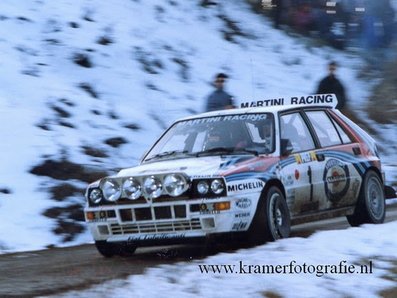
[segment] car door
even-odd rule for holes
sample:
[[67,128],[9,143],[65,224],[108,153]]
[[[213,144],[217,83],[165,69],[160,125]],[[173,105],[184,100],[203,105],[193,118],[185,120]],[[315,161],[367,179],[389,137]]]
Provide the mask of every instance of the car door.
[[322,185],[318,188],[321,190],[317,193],[320,203],[320,210],[333,209],[353,205],[357,196],[360,182],[360,177],[354,165],[355,157],[352,153],[355,145],[338,124],[329,117],[325,110],[314,110],[305,112],[311,124],[320,147],[317,151],[317,155],[324,156],[324,166],[322,172],[318,174],[322,179]]
[[280,152],[280,176],[286,191],[286,199],[292,216],[296,216],[311,212],[315,212],[319,210],[319,202],[315,195],[315,185],[319,183],[318,172],[318,164],[315,151],[315,142],[309,129],[300,111],[280,115],[280,144],[287,143],[293,146],[286,152]]

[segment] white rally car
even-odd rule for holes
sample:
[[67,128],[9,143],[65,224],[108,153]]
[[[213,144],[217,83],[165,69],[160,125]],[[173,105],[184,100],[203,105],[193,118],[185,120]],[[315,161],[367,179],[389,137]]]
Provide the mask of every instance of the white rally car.
[[290,225],[335,216],[346,216],[351,225],[356,226],[365,223],[383,223],[385,216],[385,197],[383,172],[375,143],[371,137],[336,109],[337,99],[333,94],[313,95],[268,99],[242,104],[243,108],[206,113],[178,120],[160,137],[144,157],[138,166],[122,170],[116,175],[103,178],[89,185],[86,192],[85,218],[99,252],[106,257],[133,253],[138,246],[154,245],[223,239],[227,236],[242,236],[243,241],[261,243],[289,236]]

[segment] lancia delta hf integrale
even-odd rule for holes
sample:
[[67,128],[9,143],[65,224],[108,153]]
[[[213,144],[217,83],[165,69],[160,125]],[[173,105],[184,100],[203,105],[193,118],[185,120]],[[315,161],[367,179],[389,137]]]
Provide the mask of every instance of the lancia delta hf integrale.
[[337,99],[333,94],[313,95],[270,99],[241,104],[243,108],[211,112],[178,120],[160,137],[136,167],[121,170],[118,174],[101,179],[89,185],[86,192],[85,218],[100,253],[107,257],[119,254],[131,254],[139,246],[155,245],[221,239],[225,236],[241,236],[253,243],[260,243],[290,236],[290,225],[335,216],[346,216],[352,227],[365,223],[383,223],[385,216],[384,176],[374,140],[364,131],[336,109]]

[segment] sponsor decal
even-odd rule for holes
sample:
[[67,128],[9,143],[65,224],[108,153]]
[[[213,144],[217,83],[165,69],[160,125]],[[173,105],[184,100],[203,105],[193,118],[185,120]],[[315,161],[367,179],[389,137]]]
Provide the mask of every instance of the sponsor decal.
[[296,104],[315,104],[332,103],[333,101],[333,96],[330,94],[326,94],[328,95],[314,95],[295,97],[291,97],[291,101],[289,102],[293,105]]
[[331,159],[326,162],[323,178],[325,185],[325,191],[328,199],[332,202],[337,202],[343,198],[346,194],[349,188],[350,183],[349,174],[349,170],[347,165],[338,160],[334,159]]
[[163,234],[159,234],[139,235],[134,235],[129,237],[127,241],[128,242],[140,241],[151,240],[155,240],[174,239],[182,239],[186,237],[185,233],[179,234],[165,233]]
[[237,164],[241,162],[243,162],[247,160],[251,159],[251,157],[220,157],[222,158],[222,162],[219,167],[219,169],[224,170],[228,170],[226,169],[231,168]]
[[336,96],[333,94],[315,94],[315,95],[284,97],[267,99],[250,102],[241,103],[241,108],[256,107],[278,106],[289,105],[314,105],[331,104],[332,106],[336,106],[337,102]]
[[233,224],[232,229],[233,231],[237,231],[246,229],[246,228],[248,224],[248,222],[243,221],[239,221],[241,222],[235,223]]
[[294,155],[294,156],[296,163],[301,164],[302,163],[301,156],[298,154]]
[[203,203],[201,204],[200,205],[200,214],[220,214],[220,211],[218,210],[214,210],[214,204],[212,203]]
[[292,185],[294,181],[292,175],[287,175],[287,176],[282,178],[283,182],[284,185],[286,186],[290,186]]
[[271,99],[268,99],[251,102],[249,102],[241,103],[241,108],[256,107],[264,107],[271,106],[284,105],[285,99],[283,98],[275,98]]
[[310,151],[312,152],[307,152],[299,154],[294,155],[295,159],[295,161],[299,164],[307,163],[312,161],[316,161],[317,159],[316,155],[314,151]]
[[248,182],[236,184],[228,184],[227,188],[228,192],[232,192],[248,190],[256,189],[260,188],[260,189],[264,187],[264,182],[260,181],[255,181],[251,182]]
[[251,200],[247,198],[244,198],[237,200],[235,204],[237,205],[235,206],[241,209],[246,209],[250,207],[251,205]]
[[251,213],[249,212],[246,212],[242,213],[237,213],[235,214],[235,218],[241,218],[250,217]]
[[210,210],[212,211],[208,210],[200,210],[200,214],[203,215],[219,214],[220,214],[220,211],[218,210]]
[[190,178],[195,179],[208,179],[215,178],[213,177],[219,178],[219,175],[215,176],[216,175],[191,175]]
[[268,115],[266,114],[243,114],[241,115],[230,115],[213,117],[205,118],[201,118],[189,120],[178,123],[178,125],[187,125],[185,126],[191,125],[189,126],[200,124],[217,122],[228,121],[259,121],[267,119]]

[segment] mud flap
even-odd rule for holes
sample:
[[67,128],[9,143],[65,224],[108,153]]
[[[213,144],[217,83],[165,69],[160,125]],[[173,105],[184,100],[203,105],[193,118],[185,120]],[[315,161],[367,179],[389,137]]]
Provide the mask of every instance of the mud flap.
[[384,187],[385,199],[388,199],[397,198],[397,194],[396,191],[393,187],[385,185]]

